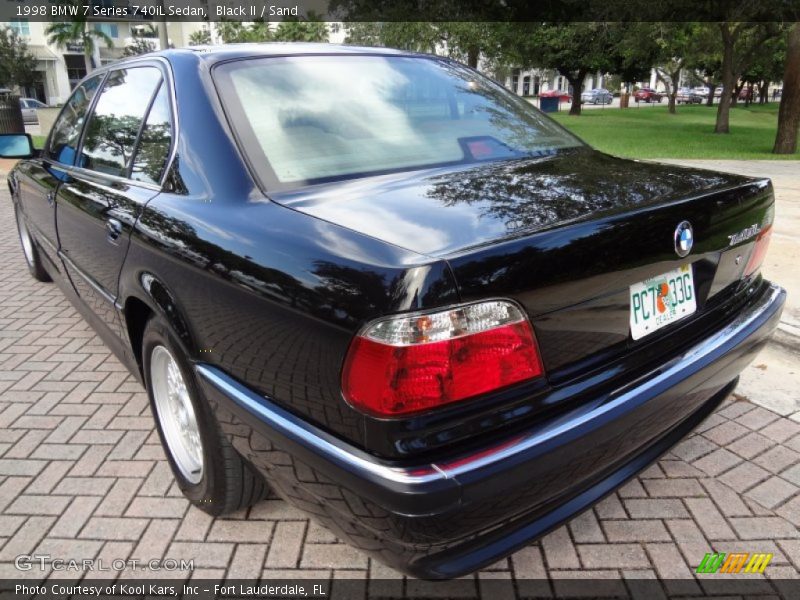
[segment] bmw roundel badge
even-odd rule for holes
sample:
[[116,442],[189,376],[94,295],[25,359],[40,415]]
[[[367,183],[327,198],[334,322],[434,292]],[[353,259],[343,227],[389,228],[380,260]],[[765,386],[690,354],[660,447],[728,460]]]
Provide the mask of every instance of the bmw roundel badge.
[[682,221],[676,228],[674,234],[674,245],[676,253],[680,257],[684,257],[688,255],[692,249],[694,238],[692,225],[687,221]]

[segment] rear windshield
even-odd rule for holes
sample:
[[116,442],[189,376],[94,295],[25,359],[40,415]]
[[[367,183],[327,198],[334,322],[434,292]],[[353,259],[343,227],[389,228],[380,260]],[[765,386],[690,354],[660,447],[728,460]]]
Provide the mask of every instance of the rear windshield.
[[541,156],[583,144],[525,101],[471,70],[448,61],[433,58],[372,56],[302,56],[252,59],[222,64],[213,73],[229,118],[250,161],[268,189],[287,189],[318,182],[438,166]]

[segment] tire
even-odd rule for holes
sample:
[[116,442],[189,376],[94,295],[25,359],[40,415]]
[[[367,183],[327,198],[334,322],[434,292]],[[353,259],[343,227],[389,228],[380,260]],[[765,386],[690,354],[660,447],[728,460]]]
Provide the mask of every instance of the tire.
[[18,232],[19,237],[27,267],[32,277],[38,281],[43,282],[51,282],[51,278],[43,266],[39,252],[35,244],[25,223],[23,215],[15,203],[14,209]]
[[[193,372],[165,322],[159,317],[152,317],[145,326],[142,343],[142,353],[144,377],[152,411],[164,451],[179,487],[190,502],[208,514],[215,516],[232,512],[251,505],[264,498],[269,490],[266,481],[233,447],[223,433],[197,383]],[[179,405],[186,408],[183,414],[183,422],[195,425],[192,435],[188,436],[194,443],[184,441],[188,438],[180,433],[178,411],[168,409]],[[180,386],[170,385],[167,373],[177,373],[169,367],[170,358],[182,379],[184,393],[171,395],[166,392]],[[181,398],[180,402],[169,398]]]

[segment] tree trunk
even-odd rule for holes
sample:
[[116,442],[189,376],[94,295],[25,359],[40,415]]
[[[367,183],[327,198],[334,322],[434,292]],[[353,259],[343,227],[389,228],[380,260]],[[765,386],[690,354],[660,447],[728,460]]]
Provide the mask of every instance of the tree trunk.
[[670,83],[665,82],[667,86],[668,102],[668,112],[671,114],[676,114],[676,100],[678,89],[678,80],[680,76],[680,69],[668,75],[670,76]]
[[584,79],[587,71],[583,70],[579,71],[576,77],[560,70],[560,71],[566,78],[572,87],[572,101],[569,114],[572,115],[577,116],[581,114],[581,97]]
[[474,68],[478,68],[478,63],[480,52],[478,47],[474,45],[470,45],[468,49],[468,66]]
[[718,86],[714,83],[708,83],[707,86],[709,93],[708,97],[706,101],[707,106],[713,106],[714,97],[715,91]]
[[[737,106],[740,94],[745,85],[743,81],[742,83],[738,83],[734,86],[734,90],[732,96],[731,102],[731,106],[733,107]],[[734,78],[735,80],[735,75]]]
[[87,32],[87,23],[84,22],[83,27],[83,33],[81,41],[83,45],[85,62],[86,66],[86,70],[87,74],[92,72],[94,69],[94,64],[92,56],[92,51],[91,46],[90,39]]
[[661,69],[656,69],[656,77],[665,85],[668,102],[668,112],[671,114],[676,114],[676,99],[678,87],[677,84],[680,74],[680,67],[677,71],[662,73]]
[[723,57],[721,70],[722,72],[722,94],[719,102],[714,133],[729,133],[729,115],[732,97],[733,88],[735,83],[733,71],[733,54],[735,39],[728,23],[721,23],[720,25],[723,42]]
[[761,80],[759,88],[759,104],[766,104],[768,101],[768,92],[769,80]]
[[800,125],[800,22],[797,22],[789,32],[782,95],[779,108],[777,134],[773,150],[774,154],[792,154],[797,151],[798,143],[798,129]]
[[570,109],[569,114],[577,116],[581,114],[581,104],[582,84],[575,83],[569,80],[572,87],[572,100]]

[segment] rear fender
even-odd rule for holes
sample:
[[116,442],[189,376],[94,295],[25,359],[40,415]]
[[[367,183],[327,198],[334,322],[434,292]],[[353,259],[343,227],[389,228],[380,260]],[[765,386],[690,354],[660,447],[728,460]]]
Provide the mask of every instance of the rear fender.
[[167,323],[177,339],[187,357],[196,357],[197,343],[187,321],[175,297],[166,285],[151,272],[142,271],[137,278],[137,293],[129,294],[126,300],[132,296],[137,298],[149,306],[152,312],[162,317]]

